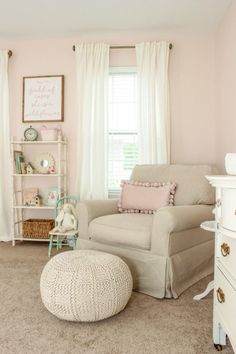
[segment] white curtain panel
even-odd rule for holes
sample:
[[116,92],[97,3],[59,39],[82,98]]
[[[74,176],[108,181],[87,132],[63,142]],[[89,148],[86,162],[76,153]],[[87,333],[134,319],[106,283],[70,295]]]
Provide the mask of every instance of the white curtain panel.
[[10,162],[10,142],[9,119],[9,103],[8,80],[8,50],[0,50],[0,241],[8,241],[11,239],[10,230],[10,210],[12,198],[12,194],[10,182],[11,180],[10,173],[11,175]]
[[106,176],[107,168],[107,125],[108,103],[109,56],[109,45],[102,43],[93,43],[89,44],[81,44],[76,46],[77,87],[78,117],[78,135],[77,158],[75,162],[77,165],[77,190],[79,191],[80,199],[102,199],[107,198],[107,180]]
[[136,45],[137,70],[138,76],[138,110],[139,132],[139,162],[142,164],[165,164],[170,162],[170,124],[169,101],[169,86],[168,73],[169,51],[169,43],[165,42],[144,42]]

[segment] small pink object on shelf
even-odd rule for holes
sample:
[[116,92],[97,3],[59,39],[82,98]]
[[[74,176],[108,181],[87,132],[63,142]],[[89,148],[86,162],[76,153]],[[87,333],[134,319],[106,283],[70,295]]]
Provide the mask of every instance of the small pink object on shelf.
[[51,174],[55,173],[55,166],[50,166],[48,170],[49,173]]
[[56,128],[47,128],[47,126],[43,125],[41,129],[41,136],[43,141],[57,141],[58,137],[58,129]]

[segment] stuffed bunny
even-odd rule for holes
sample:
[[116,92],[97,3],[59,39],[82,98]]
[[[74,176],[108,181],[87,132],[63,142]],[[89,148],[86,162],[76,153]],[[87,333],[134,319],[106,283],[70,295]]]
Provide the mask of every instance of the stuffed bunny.
[[75,209],[73,205],[69,203],[65,203],[62,207],[62,208],[55,220],[57,224],[57,226],[52,230],[55,232],[59,232],[64,233],[71,230],[77,230],[78,226],[78,221],[77,221]]

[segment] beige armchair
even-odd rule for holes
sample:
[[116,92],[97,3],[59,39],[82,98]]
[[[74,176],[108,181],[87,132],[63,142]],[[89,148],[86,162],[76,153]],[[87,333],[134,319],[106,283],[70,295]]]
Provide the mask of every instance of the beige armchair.
[[171,181],[177,183],[177,189],[175,197],[175,206],[162,208],[153,215],[139,214],[126,214],[118,213],[117,200],[84,201],[79,204],[79,221],[80,225],[79,232],[80,236],[77,242],[78,249],[95,249],[118,255],[129,265],[133,276],[135,290],[158,298],[169,297],[177,298],[182,292],[197,281],[213,272],[213,254],[214,250],[212,234],[199,228],[201,221],[213,219],[212,211],[214,200],[214,193],[204,176],[215,172],[213,167],[208,165],[139,165],[134,168],[131,179],[136,181],[163,182]]

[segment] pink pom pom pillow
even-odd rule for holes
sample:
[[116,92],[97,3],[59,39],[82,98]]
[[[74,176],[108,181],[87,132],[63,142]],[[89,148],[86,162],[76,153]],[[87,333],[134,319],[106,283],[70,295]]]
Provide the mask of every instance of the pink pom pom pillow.
[[168,182],[154,182],[156,183],[129,181],[122,181],[121,185],[122,189],[120,199],[118,206],[118,211],[125,213],[138,213],[153,214],[157,210],[165,206],[174,205],[174,196],[176,189],[176,183]]

